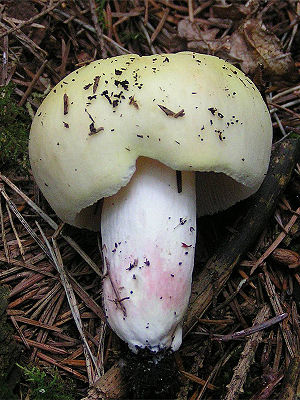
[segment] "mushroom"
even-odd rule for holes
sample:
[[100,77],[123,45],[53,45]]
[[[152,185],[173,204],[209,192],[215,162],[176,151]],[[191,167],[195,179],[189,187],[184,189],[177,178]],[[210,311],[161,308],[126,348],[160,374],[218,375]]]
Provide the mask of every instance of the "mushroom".
[[[101,228],[104,267],[103,290],[103,304],[109,325],[133,349],[146,348],[154,352],[167,349],[178,350],[182,339],[182,322],[189,302],[196,238],[196,208],[198,215],[210,214],[222,210],[251,195],[259,188],[268,168],[272,136],[272,127],[269,112],[257,88],[239,69],[216,57],[189,52],[146,56],[126,55],[96,61],[71,73],[58,84],[45,99],[37,112],[32,125],[29,148],[32,171],[38,185],[51,206],[60,218],[69,224],[96,231]],[[102,214],[97,202],[104,197]]]

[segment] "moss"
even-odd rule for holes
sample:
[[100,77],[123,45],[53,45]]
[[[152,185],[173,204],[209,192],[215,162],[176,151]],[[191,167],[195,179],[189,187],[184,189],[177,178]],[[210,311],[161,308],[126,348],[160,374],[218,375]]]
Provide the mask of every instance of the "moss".
[[2,317],[6,312],[7,307],[8,303],[7,297],[8,299],[9,290],[7,286],[0,286],[0,320]]
[[9,85],[0,88],[0,168],[15,168],[19,172],[27,171],[29,164],[27,147],[28,149],[28,144],[29,132],[31,121],[30,117],[26,110],[18,105],[13,95],[14,89],[14,85],[10,83]]
[[14,399],[13,391],[19,379],[18,374],[15,373],[16,370],[15,365],[16,361],[19,359],[20,353],[20,347],[16,343],[13,338],[13,329],[7,321],[6,310],[7,306],[8,288],[4,286],[0,286],[0,399]]
[[54,369],[49,371],[48,373],[34,366],[27,368],[28,367],[23,367],[17,364],[22,370],[29,385],[29,392],[30,400],[74,400],[76,396],[75,393],[75,386],[73,382],[69,380],[65,381],[61,378],[57,370]]
[[96,0],[97,9],[98,19],[99,23],[102,25],[102,29],[105,28],[106,30],[105,12],[105,7],[107,0]]

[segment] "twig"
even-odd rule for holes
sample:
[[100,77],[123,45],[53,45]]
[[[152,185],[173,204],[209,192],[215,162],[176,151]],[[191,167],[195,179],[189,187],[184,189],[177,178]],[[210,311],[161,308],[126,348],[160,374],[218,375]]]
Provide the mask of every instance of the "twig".
[[[203,379],[196,376],[195,375],[183,370],[180,370],[180,374],[181,372],[185,377],[194,382],[202,386],[206,385],[207,381]],[[212,390],[216,390],[217,388],[217,387],[209,383],[207,384],[207,388],[208,388]]]
[[102,58],[106,58],[107,56],[107,52],[105,48],[103,37],[103,33],[98,20],[97,13],[97,7],[95,1],[96,0],[89,0],[90,9],[91,11],[92,19],[99,44],[101,52],[101,56]]
[[[227,393],[223,400],[233,400],[238,399],[241,392],[242,392],[243,386],[246,380],[249,369],[254,360],[254,357],[259,344],[262,340],[263,333],[258,331],[252,335],[247,342],[241,355],[238,364],[234,369],[233,377],[232,377],[231,381],[227,387]],[[265,304],[260,311],[254,321],[254,325],[262,324],[264,320],[268,318],[270,314],[270,308]]]
[[[9,296],[10,297],[12,297],[22,292],[26,289],[29,288],[36,283],[41,281],[44,277],[42,274],[31,274],[28,278],[18,284],[10,291]],[[9,307],[13,307],[11,303]]]
[[18,325],[16,321],[16,318],[14,316],[10,316],[10,318],[15,328],[19,334],[20,336],[20,338],[23,343],[27,349],[31,349],[30,348],[29,344],[22,331]]
[[28,318],[20,316],[14,316],[15,320],[25,324],[30,325],[41,328],[49,330],[58,332],[62,332],[63,331],[61,328],[47,324]]
[[17,299],[10,303],[9,302],[8,308],[14,308],[19,305],[25,301],[29,300],[31,298],[37,293],[39,289],[35,289],[25,294],[20,298]]
[[47,305],[51,299],[53,299],[55,295],[57,299],[59,297],[63,291],[61,287],[61,283],[57,281],[57,284],[48,292],[46,296],[45,296],[37,302],[29,309],[25,311],[25,315],[30,315],[31,313],[31,318],[33,319],[38,317],[42,311]]
[[19,102],[19,106],[23,106],[25,103],[28,97],[31,93],[33,89],[34,86],[39,79],[44,70],[44,69],[48,62],[48,60],[45,60],[40,67],[29,85],[24,94]]
[[290,108],[285,107],[271,101],[268,101],[268,104],[278,109],[280,109],[290,114],[299,119],[300,119],[300,114],[294,111],[289,109]]
[[242,338],[253,334],[262,330],[264,330],[272,326],[277,323],[281,322],[288,317],[288,313],[282,313],[270,319],[258,324],[255,323],[253,326],[237,332],[230,334],[225,335],[221,335],[213,334],[212,339],[219,341],[228,341]]
[[193,0],[188,0],[188,10],[189,16],[189,20],[192,24],[194,21],[194,17],[193,4]]
[[290,362],[287,372],[286,371],[284,382],[283,381],[281,392],[279,396],[280,400],[293,400],[297,398],[298,394],[297,389],[299,384],[300,378],[300,356],[298,353]]
[[46,362],[56,366],[59,368],[64,370],[70,373],[76,377],[78,379],[84,381],[82,382],[87,382],[87,378],[83,375],[73,369],[63,365],[51,357],[39,351],[38,350],[37,355],[38,357]]
[[[69,353],[66,350],[58,348],[54,346],[38,342],[30,339],[26,339],[26,341],[29,346],[29,348],[32,347],[56,354],[65,355]],[[15,335],[14,334],[14,339],[18,341],[19,342],[23,342],[21,338]]]
[[9,55],[8,48],[8,36],[6,35],[4,36],[3,45],[3,49],[4,47],[2,58],[2,70],[1,74],[0,87],[3,86],[5,86],[7,83],[8,71],[8,53]]
[[6,202],[6,207],[10,222],[11,226],[15,236],[19,249],[21,255],[24,260],[24,253],[25,255],[24,249],[21,242],[13,221],[13,219],[8,205]]
[[250,275],[254,274],[253,273],[265,260],[278,246],[284,239],[290,230],[297,220],[300,214],[300,207],[299,207],[291,218],[290,220],[284,228],[284,232],[281,232],[276,239],[272,244],[265,252],[254,264],[251,269]]
[[[120,45],[115,41],[109,37],[104,34],[103,33],[103,38],[114,46],[119,54],[129,54],[132,53],[125,48]],[[77,18],[74,18],[74,22],[75,22],[91,32],[96,33],[96,32],[95,28],[91,26],[91,25],[84,22]],[[70,15],[64,11],[58,9],[54,9],[53,11],[58,14],[66,18],[70,18]]]
[[106,323],[106,319],[104,313],[101,308],[76,281],[73,277],[69,275],[68,277],[70,281],[71,284],[78,295],[84,302],[86,306],[87,307],[91,309],[104,323]]
[[170,9],[168,8],[166,8],[161,19],[158,24],[155,30],[151,36],[150,41],[151,45],[154,42],[158,35],[161,31],[162,30],[166,20],[169,14]]
[[[262,274],[259,275],[263,282],[271,304],[276,314],[283,314],[283,309],[280,302],[279,297],[276,292],[273,284],[267,271],[265,271],[264,276],[264,280]],[[291,357],[294,357],[295,353],[291,332],[289,327],[286,323],[283,328],[281,325],[281,328],[282,334],[286,344],[288,351]]]
[[2,239],[4,250],[5,256],[5,260],[1,260],[3,261],[10,262],[9,250],[6,237],[6,233],[4,223],[4,219],[2,207],[2,203],[0,200],[0,213],[1,227],[1,231]]

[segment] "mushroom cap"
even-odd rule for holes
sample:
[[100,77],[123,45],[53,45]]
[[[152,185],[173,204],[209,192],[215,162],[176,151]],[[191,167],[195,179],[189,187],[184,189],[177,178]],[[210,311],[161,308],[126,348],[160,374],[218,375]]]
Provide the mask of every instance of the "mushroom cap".
[[189,52],[146,56],[126,55],[96,61],[71,73],[55,86],[40,106],[33,121],[30,135],[29,152],[33,174],[44,195],[58,216],[68,223],[93,230],[99,230],[99,209],[96,205],[100,199],[114,194],[128,183],[135,170],[136,159],[141,156],[156,159],[175,170],[201,171],[198,186],[202,188],[200,214],[211,213],[224,209],[254,193],[261,184],[268,167],[271,148],[272,128],[269,112],[258,90],[250,79],[234,66],[217,57]]

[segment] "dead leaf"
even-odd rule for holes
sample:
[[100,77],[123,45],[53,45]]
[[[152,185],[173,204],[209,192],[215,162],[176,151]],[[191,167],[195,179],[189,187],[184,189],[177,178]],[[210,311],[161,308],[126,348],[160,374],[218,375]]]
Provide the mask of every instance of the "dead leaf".
[[240,21],[241,19],[246,17],[249,13],[249,8],[244,5],[240,4],[230,4],[226,5],[214,5],[213,8],[214,16],[224,19],[229,19],[233,21]]
[[179,37],[186,39],[188,41],[196,41],[201,40],[200,27],[195,23],[193,23],[186,19],[181,19],[183,20],[179,21],[178,26],[177,28]]
[[201,53],[205,53],[214,54],[224,46],[226,42],[226,37],[220,38],[216,38],[221,29],[216,28],[212,28],[202,29],[196,23],[192,23],[186,19],[182,19],[178,24],[178,34],[180,38],[186,41],[188,49],[194,51]]
[[270,76],[281,76],[286,75],[292,71],[294,67],[294,63],[290,54],[284,52],[280,41],[272,32],[268,31],[263,23],[257,19],[249,19],[243,23],[237,31],[233,33],[229,40],[230,46],[229,56],[240,61],[241,68],[246,73],[253,73],[259,64],[261,64],[266,74]]

